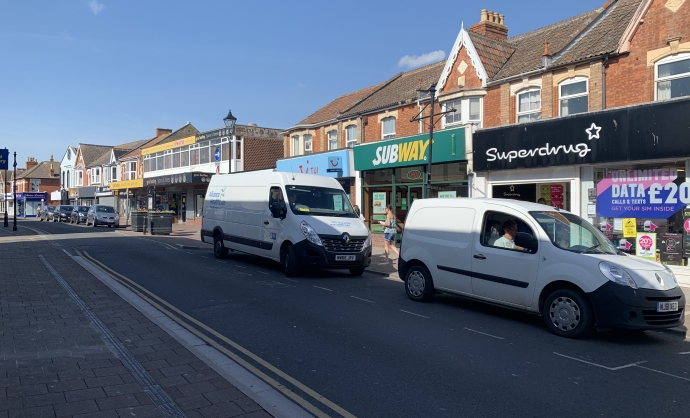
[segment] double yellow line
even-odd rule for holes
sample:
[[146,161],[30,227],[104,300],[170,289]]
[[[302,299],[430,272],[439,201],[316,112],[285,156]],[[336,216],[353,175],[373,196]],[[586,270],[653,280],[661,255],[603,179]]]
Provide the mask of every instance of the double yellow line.
[[82,252],[75,249],[76,254],[86,259],[116,281],[123,285],[170,318],[201,339],[279,391],[315,416],[321,418],[330,417],[324,412],[245,360],[240,356],[201,332],[198,327],[243,354],[273,373],[283,379],[337,413],[342,417],[355,418],[355,416],[269,363],[243,347],[178,309],[125,276],[113,270],[89,255],[86,251]]

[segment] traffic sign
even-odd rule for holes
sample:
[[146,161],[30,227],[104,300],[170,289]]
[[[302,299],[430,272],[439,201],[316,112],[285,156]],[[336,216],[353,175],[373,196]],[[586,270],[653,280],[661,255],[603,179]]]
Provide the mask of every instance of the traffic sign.
[[215,162],[216,161],[220,161],[221,156],[221,152],[219,147],[217,147],[214,153]]

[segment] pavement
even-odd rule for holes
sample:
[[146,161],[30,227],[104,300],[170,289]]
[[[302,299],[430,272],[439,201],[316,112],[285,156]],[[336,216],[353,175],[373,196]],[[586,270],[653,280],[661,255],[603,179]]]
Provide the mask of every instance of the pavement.
[[[206,347],[206,355],[200,355],[201,348],[187,342],[157,320],[151,312],[126,300],[88,270],[84,260],[71,254],[56,241],[44,239],[35,232],[39,222],[19,221],[17,231],[0,226],[0,375],[0,417],[157,417],[234,417],[309,416],[305,413],[298,413],[282,399],[268,400],[250,389],[246,381],[238,381],[219,367]],[[187,231],[178,231],[178,237],[185,237]]]

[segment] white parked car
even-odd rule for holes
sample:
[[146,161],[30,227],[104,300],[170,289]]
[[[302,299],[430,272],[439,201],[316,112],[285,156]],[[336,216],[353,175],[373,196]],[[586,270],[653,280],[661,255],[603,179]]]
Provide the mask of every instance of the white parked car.
[[438,292],[452,293],[541,315],[550,331],[561,336],[575,338],[587,336],[596,326],[601,327],[645,330],[681,326],[684,322],[685,297],[671,270],[663,265],[619,252],[601,232],[587,221],[569,212],[534,203],[499,199],[426,199],[414,201],[407,218],[401,248],[399,271],[409,297],[417,301],[428,301]]
[[371,236],[368,229],[355,213],[341,185],[333,178],[308,174],[273,172],[253,172],[230,174],[216,174],[211,178],[204,203],[201,236],[202,242],[214,244],[214,255],[218,258],[225,257],[230,249],[268,258],[282,264],[284,272],[287,276],[297,275],[301,267],[337,269],[348,269],[352,275],[360,276],[371,261]]

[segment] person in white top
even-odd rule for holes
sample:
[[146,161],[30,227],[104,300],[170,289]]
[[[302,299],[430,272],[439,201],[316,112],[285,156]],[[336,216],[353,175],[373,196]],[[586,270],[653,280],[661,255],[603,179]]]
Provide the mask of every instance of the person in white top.
[[517,224],[514,220],[510,219],[504,222],[503,227],[504,235],[496,240],[492,246],[523,251],[524,248],[515,245],[514,240],[518,230]]

